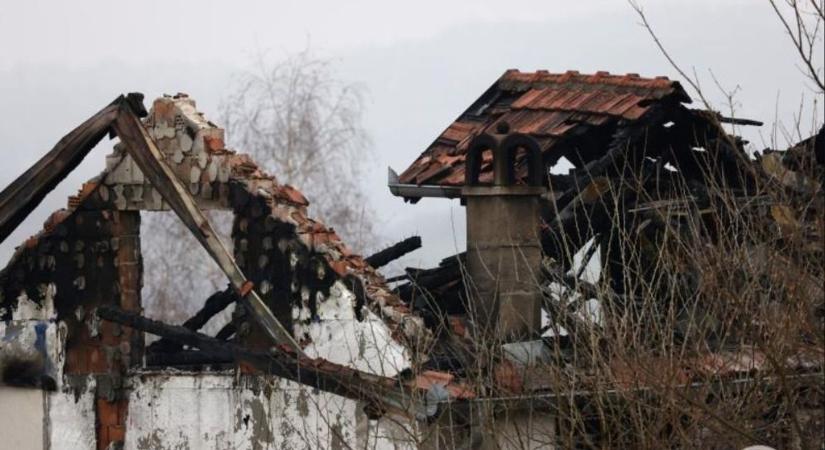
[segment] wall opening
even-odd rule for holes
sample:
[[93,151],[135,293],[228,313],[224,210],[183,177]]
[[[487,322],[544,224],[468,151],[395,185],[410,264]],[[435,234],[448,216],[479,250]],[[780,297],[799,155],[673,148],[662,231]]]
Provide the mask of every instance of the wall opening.
[[[225,289],[228,285],[227,278],[201,245],[172,211],[157,212],[143,212],[141,220],[141,246],[143,258],[143,273],[141,293],[144,316],[172,324],[181,324],[200,310],[208,297],[217,291]],[[227,250],[232,251],[231,229],[234,216],[231,211],[210,210],[205,213]],[[230,319],[234,307],[230,307],[211,319],[200,331],[214,336]],[[156,340],[155,336],[147,335],[146,344]]]

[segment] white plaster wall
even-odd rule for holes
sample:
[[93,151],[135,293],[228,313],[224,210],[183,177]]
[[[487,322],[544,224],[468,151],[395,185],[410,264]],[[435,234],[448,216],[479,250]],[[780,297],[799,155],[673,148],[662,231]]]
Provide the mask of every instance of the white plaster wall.
[[375,450],[414,450],[418,448],[418,444],[422,439],[416,423],[409,418],[388,414],[376,420],[368,420],[365,414],[359,413],[356,445],[352,448]]
[[[129,450],[194,448],[201,449],[317,449],[364,448],[377,449],[413,448],[396,440],[400,435],[409,438],[409,433],[392,423],[365,422],[356,402],[275,377],[251,375],[237,377],[232,373],[184,373],[154,372],[131,376],[132,391],[130,396],[125,448]],[[319,322],[294,327],[296,336],[310,335],[311,343],[305,350],[309,356],[322,358],[372,373],[391,376],[409,366],[409,358],[405,349],[391,338],[388,328],[377,316],[365,310],[365,320],[358,321],[354,313],[355,297],[343,284],[338,282],[330,289],[330,295],[318,301]],[[310,309],[296,307],[293,311],[294,319],[305,319]]]
[[305,349],[306,354],[311,357],[322,358],[363,371],[384,376],[393,376],[410,365],[410,359],[407,350],[391,338],[390,331],[385,323],[368,309],[364,308],[364,321],[358,321],[354,314],[355,296],[339,281],[332,286],[328,297],[321,299],[317,302],[320,321],[305,325],[301,325],[298,320],[307,318],[310,313],[307,301],[303,308],[294,307],[292,316],[296,321],[294,336],[310,336],[311,342]]
[[[59,387],[62,378],[65,355],[64,348],[66,330],[64,325],[57,322],[53,301],[56,291],[55,284],[44,284],[39,287],[41,298],[40,305],[29,299],[25,292],[21,292],[17,299],[17,307],[12,312],[12,320],[7,322],[0,322],[0,370],[13,361],[27,361],[42,366],[43,372],[51,376]],[[38,349],[38,340],[41,344]]]
[[44,392],[38,389],[18,388],[0,386],[0,448],[5,448],[19,450],[44,448],[43,408],[44,402]]
[[153,373],[134,376],[130,381],[133,387],[129,402],[125,448],[129,450],[166,449],[291,449],[347,448],[342,441],[352,445],[355,441],[355,402],[334,395],[318,392],[295,383],[273,377],[253,376],[236,377],[232,374],[183,374]]
[[40,287],[42,303],[37,305],[22,292],[18,298],[17,307],[13,312],[11,322],[0,322],[0,369],[11,359],[22,359],[43,364],[45,371],[55,380],[57,391],[45,392],[40,389],[8,388],[0,386],[0,447],[21,450],[33,448],[40,449],[92,450],[96,448],[94,400],[95,384],[93,377],[89,377],[85,382],[71,387],[63,382],[63,372],[65,357],[65,324],[57,322],[53,301],[56,290],[53,283]]
[[92,450],[96,448],[95,387],[94,376],[89,376],[83,384],[48,394],[46,406],[48,413],[48,419],[46,425],[51,450]]

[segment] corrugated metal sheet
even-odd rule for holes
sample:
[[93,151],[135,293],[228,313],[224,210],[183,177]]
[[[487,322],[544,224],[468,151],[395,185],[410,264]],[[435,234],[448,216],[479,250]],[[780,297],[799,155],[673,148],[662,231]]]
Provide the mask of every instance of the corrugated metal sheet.
[[[691,102],[679,83],[664,77],[644,78],[635,74],[615,75],[604,72],[588,75],[573,71],[557,74],[541,71],[527,73],[510,69],[469,109],[446,129],[399,177],[402,184],[459,186],[464,184],[464,155],[471,137],[495,129],[500,122],[508,122],[511,132],[527,133],[540,141],[544,153],[550,152],[558,142],[585,127],[596,127],[618,120],[640,120],[655,102],[667,99],[679,102]],[[483,164],[480,181],[485,182],[492,180],[490,164]]]

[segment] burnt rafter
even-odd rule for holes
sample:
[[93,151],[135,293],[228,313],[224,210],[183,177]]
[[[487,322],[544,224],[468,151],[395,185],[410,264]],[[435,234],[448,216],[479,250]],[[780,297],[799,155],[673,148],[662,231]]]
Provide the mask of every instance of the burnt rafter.
[[73,130],[59,141],[54,148],[5,188],[0,195],[0,242],[4,241],[58,183],[70,173],[108,132],[117,115],[124,96],[120,96],[114,101]]
[[142,103],[143,95],[139,93],[130,93],[126,95],[120,95],[113,101],[62,138],[49,152],[0,192],[0,242],[4,241],[8,236],[71,171],[75,169],[96,144],[110,133],[113,124],[122,108],[127,108],[139,117],[145,117],[147,113]]
[[411,252],[416,250],[422,246],[422,242],[420,236],[412,236],[412,237],[405,239],[366,258],[365,261],[374,268],[380,268],[393,261],[398,259]]

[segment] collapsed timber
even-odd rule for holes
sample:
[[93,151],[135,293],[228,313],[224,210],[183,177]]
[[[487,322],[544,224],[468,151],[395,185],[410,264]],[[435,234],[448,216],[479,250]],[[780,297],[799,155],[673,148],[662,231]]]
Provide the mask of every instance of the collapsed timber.
[[[395,289],[435,334],[437,343],[424,367],[464,374],[468,379],[488,379],[500,390],[538,395],[544,390],[560,392],[575,388],[624,393],[587,411],[572,408],[556,417],[564,445],[590,447],[743,446],[753,442],[821,442],[820,424],[823,393],[825,294],[825,249],[825,129],[784,151],[769,149],[750,155],[744,141],[724,129],[723,123],[752,126],[760,122],[725,118],[716,113],[686,108],[690,100],[677,82],[626,75],[508,71],[458,118],[400,176],[391,171],[389,189],[413,204],[423,197],[456,197],[460,191],[467,206],[468,251],[444,259],[437,268],[410,268],[392,280],[400,283]],[[534,165],[527,144],[514,153],[500,147],[515,136],[539,149],[547,191],[540,196],[537,218],[543,261],[502,276],[498,264],[517,268],[528,254],[496,238],[515,217],[528,220],[500,209],[472,209],[469,186],[481,185],[510,207],[520,186],[530,185]],[[492,341],[478,330],[489,314],[477,300],[491,289],[483,282],[498,270],[497,283],[525,277],[541,291],[542,324],[534,323],[516,339],[501,333]],[[731,389],[701,400],[682,388],[692,383],[718,383]],[[781,379],[779,393],[755,386],[737,392],[736,382]],[[506,313],[507,287],[499,287],[492,317]],[[473,264],[473,256],[500,249],[485,265]],[[620,390],[628,385],[647,389],[651,396],[639,396]],[[551,169],[562,160],[573,166],[566,175]],[[712,411],[735,412],[734,419]]]

